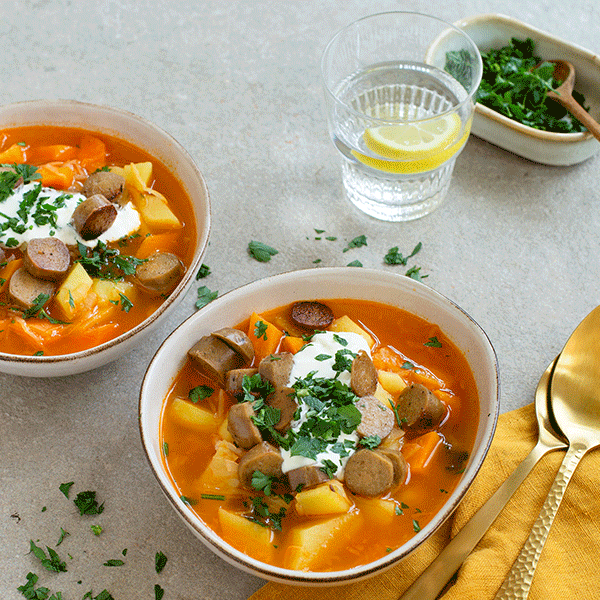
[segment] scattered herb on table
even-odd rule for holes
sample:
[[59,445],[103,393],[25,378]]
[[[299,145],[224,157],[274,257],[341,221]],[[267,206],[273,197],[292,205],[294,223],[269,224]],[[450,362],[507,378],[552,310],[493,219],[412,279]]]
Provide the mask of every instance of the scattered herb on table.
[[354,260],[346,265],[346,266],[353,267],[363,267],[363,264],[358,260]]
[[104,509],[104,503],[98,504],[95,491],[85,491],[77,494],[74,503],[79,510],[81,515],[88,515],[101,514]]
[[[477,102],[509,118],[536,129],[561,133],[570,133],[584,131],[585,127],[573,117],[559,103],[547,98],[547,91],[557,87],[562,83],[554,78],[554,64],[542,61],[535,53],[535,42],[530,38],[522,40],[513,37],[508,45],[482,52],[483,68],[482,80],[475,97]],[[457,60],[457,52],[447,52],[445,70],[461,81],[461,60]],[[585,97],[575,90],[573,96],[586,110]]]
[[263,243],[258,241],[249,241],[248,247],[248,251],[251,256],[256,260],[260,262],[266,262],[270,261],[273,256],[278,254],[278,250]]
[[202,308],[214,300],[218,297],[218,291],[212,291],[206,286],[201,286],[197,292],[197,300],[195,304],[196,308],[198,309]]
[[367,239],[365,235],[364,234],[358,236],[354,238],[348,243],[347,247],[343,249],[344,253],[348,251],[353,248],[359,248],[357,247],[367,246]]
[[125,564],[123,560],[119,559],[110,559],[103,563],[103,566],[111,567],[115,567],[122,566]]
[[384,257],[384,262],[389,265],[399,265],[406,266],[409,259],[416,255],[420,251],[423,243],[419,242],[415,247],[410,254],[405,257],[399,252],[399,248],[397,246],[389,249],[387,253]]
[[155,567],[156,573],[160,573],[164,568],[166,566],[167,560],[168,560],[166,556],[162,551],[158,551],[155,556]]
[[208,276],[211,272],[210,267],[207,265],[203,263],[198,271],[196,275],[196,280],[202,279]]
[[45,567],[48,571],[59,572],[67,572],[66,563],[62,561],[56,551],[47,546],[48,557],[46,556],[46,552],[35,544],[33,540],[30,540],[30,550],[40,561],[43,567]]

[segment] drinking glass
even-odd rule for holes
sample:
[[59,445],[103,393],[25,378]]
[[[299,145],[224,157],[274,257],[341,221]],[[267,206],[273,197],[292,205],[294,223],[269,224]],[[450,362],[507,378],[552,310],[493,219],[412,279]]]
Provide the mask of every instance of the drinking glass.
[[342,157],[342,177],[346,195],[359,209],[376,218],[387,221],[406,221],[427,215],[441,204],[447,193],[455,163],[469,136],[474,106],[474,95],[480,83],[482,72],[481,56],[476,45],[462,30],[433,16],[407,12],[386,12],[359,19],[339,31],[326,46],[321,62],[329,132]]

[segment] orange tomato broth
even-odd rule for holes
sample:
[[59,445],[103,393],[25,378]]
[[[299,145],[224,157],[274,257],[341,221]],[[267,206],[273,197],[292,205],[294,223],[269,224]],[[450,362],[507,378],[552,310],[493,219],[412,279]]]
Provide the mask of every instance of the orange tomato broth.
[[[359,513],[350,526],[340,529],[314,563],[301,570],[330,571],[352,568],[380,558],[403,544],[432,519],[458,484],[463,469],[452,470],[450,457],[471,452],[477,428],[479,405],[474,377],[464,356],[439,328],[401,309],[368,301],[323,300],[333,311],[336,318],[346,314],[376,339],[372,351],[374,364],[378,369],[399,373],[408,384],[413,381],[424,383],[449,406],[449,416],[435,431],[422,435],[406,434],[402,452],[410,467],[408,480],[383,497],[394,504],[392,511],[381,511],[374,500],[347,493],[353,504],[350,513]],[[262,492],[244,490],[229,494],[224,490],[225,501],[202,498],[202,492],[221,493],[206,488],[201,479],[207,465],[215,453],[215,446],[226,426],[223,422],[228,408],[236,401],[221,389],[196,404],[208,408],[214,419],[214,429],[200,432],[178,423],[172,413],[175,398],[188,400],[189,390],[199,385],[216,386],[196,371],[188,360],[176,379],[164,403],[160,433],[164,463],[174,486],[202,521],[233,547],[259,560],[284,568],[290,568],[296,554],[303,551],[290,543],[291,532],[295,526],[322,521],[323,517],[301,517],[295,514],[291,502],[282,521],[282,531],[272,531],[268,537],[256,530],[263,542],[255,535],[229,534],[222,529],[218,514],[219,506],[249,516],[250,498],[262,496]],[[260,314],[266,322],[288,332],[288,306]],[[250,333],[254,327],[247,321],[237,326],[256,340]],[[441,348],[423,345],[434,337],[441,342]],[[407,360],[414,365],[413,369],[401,368]]]
[[[137,235],[107,244],[107,248],[118,248],[120,254],[146,258],[153,252],[165,251],[177,254],[187,268],[191,264],[197,235],[192,204],[181,184],[165,165],[145,151],[129,142],[115,137],[75,128],[52,126],[28,126],[0,131],[0,164],[26,163],[39,167],[42,186],[69,191],[80,191],[87,175],[105,166],[124,166],[133,163],[152,162],[152,176],[149,186],[162,194],[183,227],[173,230],[151,230],[143,223]],[[53,356],[72,353],[94,347],[115,338],[133,328],[146,319],[164,302],[164,298],[149,295],[136,285],[134,306],[127,312],[116,306],[100,306],[94,299],[93,292],[86,297],[83,308],[67,324],[53,323],[46,319],[34,318],[23,319],[19,311],[9,309],[7,292],[10,275],[20,263],[0,263],[0,351],[20,355],[40,353]],[[44,309],[53,320],[65,321],[55,301],[51,299]],[[22,252],[17,249],[5,249],[6,255],[19,260]]]

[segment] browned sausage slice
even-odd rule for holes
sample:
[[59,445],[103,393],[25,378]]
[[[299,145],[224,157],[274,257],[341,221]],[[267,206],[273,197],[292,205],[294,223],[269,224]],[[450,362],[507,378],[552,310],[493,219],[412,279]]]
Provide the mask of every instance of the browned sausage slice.
[[393,482],[394,487],[405,481],[408,471],[408,466],[406,461],[400,451],[387,448],[378,447],[375,451],[380,453],[390,459],[393,465],[393,469],[394,473]]
[[70,266],[70,253],[66,245],[59,239],[55,237],[33,239],[27,243],[23,256],[23,264],[27,271],[33,276],[37,278],[52,281],[58,281],[65,276]]
[[394,425],[395,419],[393,411],[385,406],[378,400],[372,396],[366,396],[357,400],[355,405],[361,414],[361,422],[357,428],[357,434],[361,437],[377,436],[381,439],[385,438],[391,431]]
[[244,487],[252,489],[252,477],[255,471],[258,471],[265,475],[276,477],[282,477],[282,473],[281,467],[283,459],[278,449],[267,442],[263,441],[252,448],[241,457],[238,467],[238,476],[241,483]]
[[372,497],[380,496],[390,490],[393,485],[394,479],[394,467],[392,461],[387,457],[382,454],[372,450],[366,449],[361,449],[351,455],[346,464],[345,471],[345,482],[348,488],[352,492],[363,496]]
[[17,306],[24,309],[32,308],[37,298],[42,294],[47,295],[49,300],[53,295],[56,287],[54,282],[42,280],[34,277],[22,266],[14,272],[9,281],[8,292],[13,303]]
[[238,446],[245,449],[249,449],[262,441],[262,435],[252,419],[256,414],[250,402],[244,402],[233,405],[228,412],[228,417],[227,428],[229,432]]
[[397,410],[400,420],[408,427],[414,430],[422,432],[433,429],[442,421],[446,414],[447,410],[445,405],[427,388],[421,384],[415,384],[413,383],[400,394],[397,404]]
[[352,362],[351,373],[351,389],[359,397],[371,395],[375,393],[377,387],[378,379],[377,371],[369,355],[364,350],[360,350]]
[[85,181],[81,192],[87,197],[99,194],[103,196],[108,200],[114,202],[123,191],[125,184],[125,178],[117,173],[109,171],[98,171],[91,174]]
[[81,237],[85,240],[95,239],[110,228],[117,216],[117,210],[114,204],[108,200],[101,194],[96,194],[87,198],[78,205],[75,209],[72,216],[72,224]]
[[272,407],[280,410],[280,419],[274,426],[275,430],[282,432],[288,429],[298,407],[295,397],[295,389],[287,387],[276,387],[274,391],[265,398],[265,404]]
[[283,352],[270,355],[261,360],[259,364],[259,372],[261,376],[269,381],[276,387],[285,387],[289,382],[290,375],[294,362],[293,355],[288,352]]
[[221,340],[210,335],[202,337],[188,352],[188,355],[192,361],[192,363],[197,370],[209,378],[218,382],[221,387],[224,387],[225,381],[225,375],[228,371],[241,367],[241,356]]
[[287,474],[291,490],[295,492],[318,485],[330,479],[323,470],[318,467],[313,465],[301,467],[288,471]]
[[326,329],[332,322],[334,318],[333,312],[327,305],[313,301],[303,301],[292,304],[290,316],[293,323],[298,326],[305,329],[320,330]]
[[240,368],[238,369],[232,369],[225,374],[225,380],[224,387],[225,391],[234,395],[238,395],[243,393],[242,385],[245,376],[250,377],[258,373],[258,368]]
[[221,339],[242,356],[246,364],[250,364],[254,358],[255,353],[253,345],[249,337],[244,332],[234,328],[226,327],[213,332],[212,335]]
[[184,267],[181,261],[176,255],[165,252],[160,252],[151,255],[145,262],[139,264],[136,268],[136,277],[138,281],[145,289],[157,294],[167,294],[174,288],[181,278],[184,272]]

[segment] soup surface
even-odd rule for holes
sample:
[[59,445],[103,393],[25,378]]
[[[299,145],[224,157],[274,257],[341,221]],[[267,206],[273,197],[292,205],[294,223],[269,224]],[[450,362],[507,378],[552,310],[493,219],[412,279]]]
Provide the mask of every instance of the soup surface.
[[[395,307],[365,301],[330,299],[320,302],[330,308],[333,320],[324,328],[305,329],[292,320],[290,305],[256,315],[236,326],[252,343],[254,357],[246,362],[241,392],[228,378],[225,383],[197,362],[194,348],[164,402],[160,433],[165,465],[179,496],[208,526],[233,547],[261,561],[284,568],[305,571],[331,571],[352,568],[382,557],[411,538],[439,511],[461,478],[475,439],[479,408],[475,380],[464,356],[438,327]],[[293,368],[284,389],[297,405],[290,424],[281,427],[285,408],[273,410],[272,391],[279,385],[263,366],[283,362],[292,354]],[[419,424],[407,408],[407,400],[416,389],[442,410],[438,417]],[[250,402],[253,407],[251,420],[259,428],[261,437],[248,443],[236,424],[239,406]],[[358,456],[384,463],[383,479],[390,467],[384,455],[393,459],[393,482],[378,488],[378,475],[362,478],[368,467]],[[358,362],[370,361],[377,371],[374,387],[367,391],[355,379]],[[264,445],[277,457],[275,463],[253,463],[250,458]],[[311,477],[303,480],[296,477],[313,469]],[[362,411],[367,403],[377,414]],[[324,388],[336,389],[331,395]]]
[[30,126],[0,131],[0,352],[25,355],[61,355],[92,348],[123,334],[148,318],[164,301],[189,267],[193,258],[196,236],[192,204],[181,185],[163,164],[136,146],[118,138],[78,129],[49,126]]

